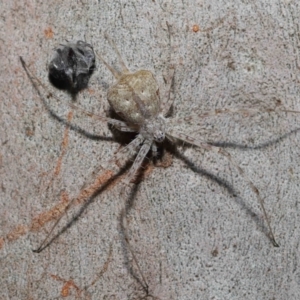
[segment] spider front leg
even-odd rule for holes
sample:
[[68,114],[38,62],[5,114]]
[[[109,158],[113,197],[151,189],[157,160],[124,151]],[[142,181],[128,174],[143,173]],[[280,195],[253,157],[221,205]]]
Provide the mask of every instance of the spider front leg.
[[40,99],[49,113],[59,121],[63,123],[71,128],[84,133],[88,133],[88,129],[85,128],[86,122],[82,122],[83,126],[79,126],[68,119],[65,115],[61,115],[57,113],[53,107],[65,107],[72,111],[73,119],[86,120],[86,117],[88,117],[102,123],[105,125],[109,123],[124,131],[129,131],[128,129],[124,130],[127,127],[125,123],[120,121],[103,116],[95,114],[91,112],[85,110],[75,105],[71,102],[62,101],[59,97],[55,96],[33,73],[25,62],[22,57],[19,57],[22,66]]
[[118,57],[119,62],[121,66],[122,71],[120,72],[116,70],[104,60],[104,59],[100,54],[96,53],[98,57],[110,71],[116,79],[118,79],[124,74],[130,73],[130,72],[126,66],[116,45],[112,39],[106,34],[105,33],[105,37],[108,41],[110,45],[114,50],[116,53]]
[[124,181],[124,183],[128,185],[134,177],[137,171],[141,165],[143,161],[150,149],[151,148],[152,142],[151,140],[145,140],[145,141],[137,155],[132,166],[131,167]]
[[276,241],[265,209],[264,206],[262,197],[260,195],[259,191],[253,183],[246,175],[243,169],[237,164],[229,153],[223,149],[219,147],[215,146],[213,146],[202,140],[198,138],[195,138],[186,134],[183,132],[177,130],[169,129],[167,133],[170,136],[196,146],[204,148],[213,151],[226,157],[232,165],[236,168],[239,173],[249,185],[256,196],[261,207],[269,230],[269,233],[271,241],[274,247],[279,247],[278,243]]
[[136,153],[138,147],[143,143],[144,139],[142,136],[143,135],[138,135],[136,138],[123,148],[119,151],[117,152],[113,158],[109,160],[108,165],[110,166],[115,163],[117,165],[124,163],[125,159],[127,159],[128,155],[129,156],[135,155],[133,154]]
[[127,67],[115,43],[109,36],[106,32],[104,36],[106,38],[112,48],[113,48],[117,55],[122,69],[122,73],[130,73],[130,72]]
[[124,182],[126,185],[130,185],[129,184],[134,177],[137,171],[140,167],[144,159],[152,146],[152,149],[157,147],[152,145],[155,143],[150,140],[145,140],[141,134],[140,133],[137,137],[126,146],[116,153],[113,158],[109,160],[108,165],[108,169],[115,165],[119,168],[120,164],[123,164],[126,158],[135,154],[136,152],[138,147],[141,145],[140,149],[131,167],[125,177]]

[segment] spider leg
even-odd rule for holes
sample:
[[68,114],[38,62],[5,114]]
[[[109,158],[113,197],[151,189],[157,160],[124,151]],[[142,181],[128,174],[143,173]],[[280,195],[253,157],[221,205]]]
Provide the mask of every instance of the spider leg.
[[76,198],[74,198],[65,206],[62,212],[61,211],[57,219],[44,239],[37,249],[33,249],[31,250],[35,253],[39,253],[41,252],[47,247],[49,239],[53,232],[55,228],[58,224],[66,212],[72,207],[75,202]]
[[129,127],[125,122],[119,120],[113,119],[111,119],[107,122],[110,124],[120,131],[125,132],[135,132],[138,130]]
[[141,165],[145,157],[151,148],[152,142],[151,140],[146,140],[140,149],[134,161],[134,162],[126,176],[125,180],[124,181],[125,184],[128,185],[134,177],[137,171]]
[[113,68],[112,65],[111,67],[97,51],[96,54],[98,57],[110,71],[116,79],[119,79],[121,77],[121,73]]
[[119,151],[116,154],[109,162],[108,164],[111,165],[112,163],[116,163],[117,165],[120,163],[120,159],[121,161],[128,156],[132,156],[135,152],[136,154],[136,149],[143,143],[144,139],[142,136],[143,135],[139,135],[127,145]]
[[122,227],[123,229],[124,238],[127,244],[129,250],[135,263],[139,273],[140,273],[142,280],[142,282],[141,283],[143,288],[146,292],[148,295],[149,287],[145,278],[142,271],[137,259],[132,248],[130,244],[130,240],[127,231],[127,226],[126,210],[124,207],[121,212],[120,218]]
[[128,158],[128,157],[132,157],[137,151],[138,147],[144,142],[144,137],[143,139],[142,135],[138,135],[137,137],[124,147],[115,154],[103,167],[105,169],[113,171],[114,173],[120,170],[120,166],[122,166]]
[[[224,109],[216,109],[208,111],[205,111],[198,114],[194,113],[189,114],[188,116],[183,118],[180,120],[176,120],[176,124],[187,123],[192,123],[193,125],[197,125],[202,124],[203,119],[206,118],[218,116],[219,117],[226,116],[230,114],[234,115],[235,114],[240,114],[246,116],[244,117],[249,117],[254,115],[256,114],[263,113],[280,112],[277,110],[272,109],[252,108],[226,109],[228,108]],[[170,123],[172,124],[172,119],[170,119]]]
[[152,152],[152,156],[155,157],[157,157],[157,153],[158,155],[157,150],[157,146],[155,142],[153,142],[151,148]]
[[104,36],[106,38],[112,48],[113,48],[117,55],[122,69],[122,73],[130,73],[130,72],[126,66],[118,49],[115,43],[109,36],[106,32]]
[[[149,140],[144,141],[143,135],[137,135],[139,136],[119,152],[116,156],[121,155],[123,156],[125,152],[130,152],[131,149],[135,148],[142,142],[144,142],[137,155],[132,166],[126,176],[124,181],[124,185],[121,190],[121,198],[123,198],[125,194],[125,190],[141,165],[143,160],[147,154],[151,147],[153,141]],[[141,276],[143,283],[142,285],[147,294],[149,288],[146,280],[141,269],[137,259],[131,246],[129,238],[127,232],[126,208],[124,207],[121,212],[121,223],[123,227],[123,231],[126,243],[132,256],[134,261]]]
[[161,110],[163,115],[165,116],[169,111],[174,101],[174,97],[171,97],[171,92],[170,94],[172,83],[173,83],[175,68],[174,70],[174,66],[172,66],[171,65],[170,70],[167,80],[165,91],[163,98],[163,99],[167,99],[162,104]]
[[[174,65],[171,64],[169,68],[169,73],[166,79],[166,86],[164,90],[163,101],[161,105],[161,111],[164,117],[167,115],[174,101],[174,97],[171,97],[171,93],[170,93],[173,82],[175,69]],[[172,53],[172,48],[171,35],[172,37],[171,31],[172,25],[167,22],[166,22],[168,34],[169,44],[169,50],[170,48],[169,55],[169,62],[171,61]],[[164,89],[159,89],[162,90]]]
[[[217,116],[220,117],[230,115],[240,114],[246,117],[250,117],[256,115],[256,114],[267,113],[288,113],[299,114],[300,112],[300,111],[276,108],[262,108],[256,107],[258,108],[247,108],[227,109],[229,108],[221,109],[217,109],[209,111],[205,111],[198,114],[194,113],[189,114],[188,116],[181,119],[182,120],[176,120],[175,118],[176,123],[174,124],[191,123],[194,125],[202,124],[201,121],[205,118],[213,117]],[[172,118],[168,121],[172,124]]]
[[[75,124],[74,124],[67,119],[66,116],[61,116],[56,113],[52,106],[56,107],[67,106],[68,109],[72,109],[73,115],[73,119],[86,117],[86,116],[104,123],[109,123],[113,125],[118,122],[116,120],[95,114],[87,111],[77,106],[70,102],[63,101],[50,92],[46,86],[37,78],[29,68],[21,56],[20,58],[21,64],[33,86],[46,108],[50,113],[53,116],[64,123],[72,128],[83,129]],[[40,87],[46,92],[46,95],[43,94]],[[51,102],[47,100],[51,97]]]
[[116,70],[104,60],[104,59],[99,53],[95,53],[98,57],[110,71],[116,79],[118,79],[120,78],[122,74],[126,73],[130,73],[130,72],[126,66],[118,50],[116,45],[112,39],[106,34],[105,33],[105,37],[108,41],[110,45],[114,50],[116,53],[118,57],[119,62],[121,66],[122,72],[120,72]]
[[246,175],[243,169],[237,164],[229,153],[223,149],[219,147],[213,146],[198,138],[195,138],[184,133],[179,131],[180,132],[170,129],[167,133],[167,135],[169,135],[178,139],[186,142],[190,144],[210,150],[223,155],[227,158],[232,165],[236,168],[239,173],[249,185],[256,196],[259,202],[263,212],[268,227],[271,240],[274,247],[279,247],[279,246],[276,241],[269,221],[267,215],[266,210],[265,210],[262,197],[260,195],[259,191],[253,183]]

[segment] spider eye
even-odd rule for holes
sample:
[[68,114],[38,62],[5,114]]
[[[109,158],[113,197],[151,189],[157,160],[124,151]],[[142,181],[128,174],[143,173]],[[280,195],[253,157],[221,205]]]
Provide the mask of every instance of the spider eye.
[[163,142],[164,138],[165,140],[165,134],[161,131],[160,131],[156,133],[154,137],[155,141],[160,143]]

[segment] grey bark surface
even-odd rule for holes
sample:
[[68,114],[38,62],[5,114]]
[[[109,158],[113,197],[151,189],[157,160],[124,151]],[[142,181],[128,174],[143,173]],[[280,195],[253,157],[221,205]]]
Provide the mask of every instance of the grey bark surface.
[[[116,56],[104,38],[105,31],[114,39],[130,71],[147,69],[152,71],[162,86],[171,64],[176,68],[173,87],[174,103],[171,117],[180,120],[192,114],[213,109],[244,107],[299,109],[299,84],[300,11],[298,1],[238,1],[234,0],[218,1],[31,1],[3,1],[1,5],[0,32],[1,57],[0,152],[0,299],[152,299],[150,295],[163,299],[299,299],[300,291],[299,248],[300,225],[299,221],[300,169],[299,163],[300,115],[283,113],[263,113],[251,118],[235,115],[218,116],[197,126],[178,122],[175,126],[212,142],[222,144],[258,189],[263,199],[279,248],[272,247],[261,208],[248,183],[222,155],[194,147],[177,145],[177,149],[185,158],[171,153],[172,164],[167,167],[145,165],[144,175],[134,192],[123,195],[121,177],[117,179],[104,190],[100,190],[78,219],[73,218],[85,203],[76,203],[56,228],[56,234],[70,221],[71,226],[40,253],[33,253],[54,224],[56,211],[102,174],[108,161],[121,145],[113,139],[92,138],[70,129],[49,114],[25,73],[19,60],[20,55],[50,91],[62,100],[62,105],[54,108],[59,115],[67,116],[69,111],[65,104],[72,99],[67,93],[55,90],[47,79],[47,66],[57,46],[68,41],[86,40],[111,64],[118,66]],[[75,105],[104,116],[109,107],[106,98],[107,87],[115,80],[98,58],[97,67],[87,89],[78,96]],[[142,277],[124,240],[124,232],[120,225],[120,213],[125,201],[132,203],[127,215],[127,230],[131,246],[149,287],[148,298],[142,285]],[[74,122],[96,136],[113,136],[105,124],[74,118]],[[169,40],[166,21],[172,26]],[[60,157],[62,167],[55,173]],[[200,31],[193,31],[193,25],[199,25]]]

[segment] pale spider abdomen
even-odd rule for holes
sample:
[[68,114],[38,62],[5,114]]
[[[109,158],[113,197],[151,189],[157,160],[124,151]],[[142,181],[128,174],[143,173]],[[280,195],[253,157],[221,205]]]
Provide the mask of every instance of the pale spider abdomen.
[[110,104],[117,114],[121,116],[128,124],[143,124],[145,120],[156,116],[160,111],[160,102],[158,85],[151,71],[141,70],[134,73],[123,73],[118,80],[119,81],[108,90],[108,95],[107,97]]

